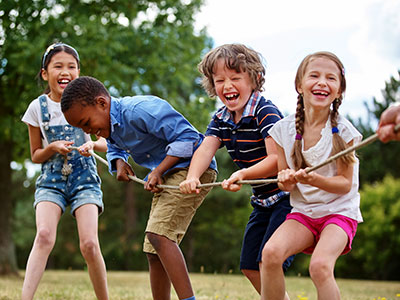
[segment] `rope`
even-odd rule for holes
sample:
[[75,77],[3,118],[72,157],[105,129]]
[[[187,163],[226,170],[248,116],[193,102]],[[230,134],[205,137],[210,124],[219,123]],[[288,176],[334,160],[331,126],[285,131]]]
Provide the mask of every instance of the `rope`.
[[[358,144],[348,148],[330,157],[325,161],[312,167],[309,167],[305,169],[306,173],[308,173],[328,164],[333,161],[349,153],[367,145],[377,140],[378,139],[378,135],[379,134],[375,133]],[[400,124],[397,124],[394,128],[394,132],[398,132],[400,129]]]
[[[275,183],[278,181],[275,179],[265,179],[263,180],[248,180],[238,181],[238,184],[260,184],[271,183]],[[222,182],[215,182],[213,183],[207,183],[201,184],[196,187],[200,188],[204,188],[218,186],[222,184]],[[101,162],[107,166],[108,166],[108,162],[103,158],[97,154],[92,150],[89,150],[89,153]],[[134,181],[143,185],[147,182],[135,176],[129,175],[128,174],[128,178]],[[179,189],[179,186],[167,185],[166,185],[160,184],[162,185],[157,185],[158,188],[173,189]],[[71,147],[71,149],[73,149],[77,150],[77,147]]]
[[[326,160],[314,166],[306,168],[304,172],[309,173],[326,165],[341,157],[346,155],[371,143],[378,139],[378,135],[379,134],[375,133],[361,142],[338,153],[330,157]],[[278,183],[278,179],[258,179],[256,180],[242,180],[235,182],[238,184],[265,184]],[[89,153],[97,159],[108,167],[108,162],[103,158],[92,150],[89,150]],[[202,188],[213,187],[222,185],[222,182],[216,182],[212,183],[207,183],[198,185],[197,188]],[[156,186],[157,188],[166,189],[179,189],[180,186],[166,185],[161,184]],[[147,182],[135,176],[129,175],[128,174],[128,178],[134,181],[143,185]],[[400,130],[400,124],[398,124],[394,127],[394,131],[397,132]],[[73,150],[77,150],[79,147],[68,147]]]

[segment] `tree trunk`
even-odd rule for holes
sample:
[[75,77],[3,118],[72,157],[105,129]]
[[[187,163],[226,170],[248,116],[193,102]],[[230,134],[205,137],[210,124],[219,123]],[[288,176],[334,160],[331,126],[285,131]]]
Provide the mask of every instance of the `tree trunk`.
[[12,222],[14,203],[11,191],[12,185],[11,177],[12,173],[10,165],[12,154],[12,142],[4,142],[0,144],[0,192],[2,196],[0,214],[0,275],[18,275],[18,269],[16,259],[15,247],[12,238]]

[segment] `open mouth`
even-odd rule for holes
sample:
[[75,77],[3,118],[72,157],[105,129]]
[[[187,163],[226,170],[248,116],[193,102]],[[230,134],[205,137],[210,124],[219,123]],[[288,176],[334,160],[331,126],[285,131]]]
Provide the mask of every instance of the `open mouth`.
[[325,96],[325,97],[329,95],[329,93],[325,91],[317,90],[313,91],[312,90],[313,95],[320,96]]
[[238,99],[239,95],[240,94],[237,93],[233,94],[225,95],[225,99],[228,101],[232,101]]
[[67,79],[60,79],[59,81],[58,79],[58,84],[63,88],[65,88],[71,80]]

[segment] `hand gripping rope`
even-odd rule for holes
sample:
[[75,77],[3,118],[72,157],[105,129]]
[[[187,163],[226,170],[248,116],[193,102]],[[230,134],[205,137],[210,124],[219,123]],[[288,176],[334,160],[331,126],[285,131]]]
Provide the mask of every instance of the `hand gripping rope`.
[[[376,133],[365,139],[358,144],[348,148],[330,157],[326,160],[314,166],[305,168],[305,172],[308,173],[314,171],[351,152],[361,148],[377,140],[379,135]],[[235,182],[238,184],[263,184],[278,183],[278,179],[258,179],[256,180],[243,180]],[[97,154],[93,150],[89,150],[89,153],[101,162],[107,166],[109,162]],[[218,186],[222,185],[222,182],[216,182],[212,183],[207,183],[198,185],[197,188],[202,188]],[[143,185],[147,182],[135,176],[129,175],[128,174],[128,178],[134,181]],[[167,185],[161,185],[163,184],[155,186],[158,188],[165,189],[179,189],[179,186]],[[400,124],[397,124],[393,130],[397,133],[400,129]],[[76,147],[70,147],[71,149],[75,150],[79,149]]]

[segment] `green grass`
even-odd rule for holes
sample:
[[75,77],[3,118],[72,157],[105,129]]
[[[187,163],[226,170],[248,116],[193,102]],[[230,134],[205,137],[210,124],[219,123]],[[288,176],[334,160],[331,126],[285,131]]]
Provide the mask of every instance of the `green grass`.
[[[194,273],[191,277],[197,300],[248,300],[259,299],[258,295],[244,276],[238,275],[204,274]],[[96,300],[87,272],[81,271],[46,271],[39,286],[35,299],[46,300],[55,299]],[[343,300],[400,300],[400,282],[367,281],[337,279]],[[152,300],[151,295],[148,276],[148,272],[121,272],[109,271],[108,276],[110,299],[115,300],[127,299]],[[310,279],[306,277],[286,277],[286,284],[291,300],[316,300],[315,289]],[[23,278],[7,277],[0,277],[0,300],[10,300],[19,299]],[[178,299],[173,295],[172,300]]]

